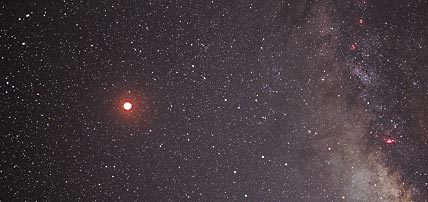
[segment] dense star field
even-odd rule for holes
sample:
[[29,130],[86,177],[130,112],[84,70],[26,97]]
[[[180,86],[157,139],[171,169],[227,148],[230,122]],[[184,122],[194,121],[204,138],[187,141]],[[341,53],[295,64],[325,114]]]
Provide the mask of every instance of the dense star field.
[[215,0],[70,1],[4,1],[0,3],[1,70],[0,75],[0,201],[293,201],[315,201],[319,202],[342,201],[428,201],[428,4],[426,0]]

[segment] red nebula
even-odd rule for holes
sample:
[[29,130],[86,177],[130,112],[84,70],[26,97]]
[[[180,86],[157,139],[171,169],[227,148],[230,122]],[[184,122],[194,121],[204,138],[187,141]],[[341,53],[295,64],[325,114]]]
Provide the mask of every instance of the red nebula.
[[385,143],[389,145],[393,144],[397,141],[396,138],[390,137],[389,137],[385,139]]

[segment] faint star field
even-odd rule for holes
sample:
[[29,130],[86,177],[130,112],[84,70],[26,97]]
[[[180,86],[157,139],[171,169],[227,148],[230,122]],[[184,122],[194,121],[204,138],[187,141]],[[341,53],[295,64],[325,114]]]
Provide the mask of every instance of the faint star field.
[[140,1],[70,1],[44,2],[7,1],[0,3],[1,74],[0,81],[0,132],[0,201],[303,201],[365,201],[370,202],[409,201],[422,202],[428,199],[428,39],[428,2],[421,0],[407,1],[337,0],[207,1],[150,0]]

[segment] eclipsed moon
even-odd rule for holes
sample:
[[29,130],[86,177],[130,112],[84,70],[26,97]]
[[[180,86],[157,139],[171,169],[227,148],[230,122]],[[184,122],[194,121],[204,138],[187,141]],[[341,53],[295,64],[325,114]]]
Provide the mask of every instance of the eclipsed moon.
[[123,104],[123,109],[127,111],[131,110],[133,106],[131,102],[128,101]]

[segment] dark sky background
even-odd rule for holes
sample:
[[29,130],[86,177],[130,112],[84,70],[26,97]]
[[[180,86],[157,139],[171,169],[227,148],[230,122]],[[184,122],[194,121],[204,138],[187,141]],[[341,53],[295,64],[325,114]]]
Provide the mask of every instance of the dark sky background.
[[[428,2],[423,0],[347,0],[195,1],[167,0],[121,1],[3,1],[0,5],[1,68],[0,73],[0,201],[327,201],[428,201]],[[131,111],[125,111],[121,107],[126,100],[134,103]]]

